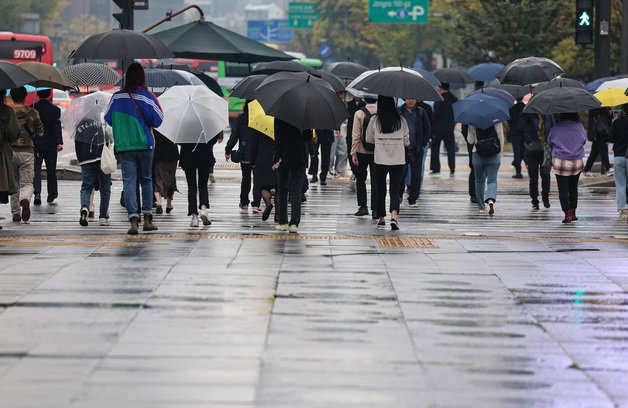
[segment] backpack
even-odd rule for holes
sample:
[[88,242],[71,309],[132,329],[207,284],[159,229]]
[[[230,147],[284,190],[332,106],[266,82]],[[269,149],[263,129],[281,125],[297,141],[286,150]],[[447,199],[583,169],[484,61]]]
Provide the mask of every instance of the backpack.
[[501,149],[500,142],[496,131],[494,126],[489,127],[491,128],[486,129],[482,129],[476,128],[476,151],[479,155],[484,157],[493,156],[496,154],[500,153]]
[[373,152],[375,148],[375,144],[366,142],[366,131],[371,118],[373,116],[370,112],[366,107],[362,107],[360,110],[365,113],[365,116],[363,121],[362,130],[361,141],[364,149],[369,152]]

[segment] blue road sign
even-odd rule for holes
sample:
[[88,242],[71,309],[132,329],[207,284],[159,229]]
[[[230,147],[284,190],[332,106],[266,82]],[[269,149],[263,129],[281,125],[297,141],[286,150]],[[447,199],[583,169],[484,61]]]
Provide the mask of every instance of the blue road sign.
[[292,42],[292,30],[289,25],[289,20],[284,19],[282,20],[249,20],[247,26],[247,36],[252,39],[263,42],[269,42],[273,43],[282,42]]
[[330,47],[326,45],[321,45],[319,48],[319,52],[320,56],[324,57],[328,57],[330,55],[331,51]]

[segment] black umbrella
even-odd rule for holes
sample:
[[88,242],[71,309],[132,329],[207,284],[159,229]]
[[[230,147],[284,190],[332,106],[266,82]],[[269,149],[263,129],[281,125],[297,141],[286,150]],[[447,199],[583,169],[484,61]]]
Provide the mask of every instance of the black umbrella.
[[269,75],[263,74],[259,74],[257,75],[251,75],[246,77],[241,80],[235,85],[231,91],[230,96],[245,99],[250,100],[254,99],[252,94],[255,90]]
[[453,83],[457,84],[474,83],[475,81],[471,75],[465,71],[461,69],[455,68],[444,68],[436,70],[433,74],[441,83]]
[[37,81],[37,78],[22,68],[10,62],[4,61],[0,61],[0,89],[8,89],[15,88]]
[[285,60],[290,60],[294,57],[267,46],[259,42],[226,29],[210,22],[202,21],[196,21],[155,33],[154,36],[165,43],[174,53],[177,57],[199,59],[219,60],[243,63],[251,63],[264,61]]
[[162,63],[157,66],[154,68],[159,69],[180,70],[196,74],[201,72],[199,69],[189,64],[182,64],[184,63],[177,64],[166,64]]
[[526,106],[523,110],[524,113],[548,114],[576,112],[584,110],[594,109],[601,107],[601,102],[583,88],[567,87],[557,87],[542,92],[532,97]]
[[251,74],[264,74],[271,75],[280,72],[306,72],[319,78],[321,77],[320,72],[314,68],[310,66],[304,65],[294,61],[273,61],[258,64],[255,69],[251,70]]
[[374,94],[396,97],[407,99],[415,99],[423,101],[442,101],[443,99],[430,82],[421,76],[418,72],[400,67],[391,67],[376,71],[357,82],[355,80],[352,82],[353,88]]
[[121,59],[125,60],[138,59],[147,59],[174,58],[175,56],[169,48],[163,43],[152,35],[125,29],[118,29],[93,35],[89,37],[80,44],[77,49],[70,54],[70,58],[79,59]]
[[326,81],[331,85],[335,92],[340,92],[345,90],[346,86],[346,84],[338,77],[332,73],[331,72],[323,71],[319,71],[318,73],[321,77],[322,79]]
[[96,63],[82,63],[69,66],[63,69],[63,72],[78,86],[105,85],[109,85],[114,84],[120,80],[121,76],[114,70],[108,66]]
[[257,99],[267,115],[276,117],[300,129],[339,129],[340,125],[349,115],[348,110],[329,84],[325,81],[303,72],[279,72],[268,77],[260,84],[253,94],[254,99]]
[[511,94],[515,99],[520,99],[531,92],[532,88],[530,85],[522,86],[523,85],[503,84],[493,85],[493,87],[504,90]]
[[330,72],[342,79],[347,79],[352,80],[358,77],[362,73],[367,71],[369,69],[367,67],[353,62],[345,61],[336,62],[323,66],[322,70],[325,71]]
[[567,87],[584,88],[584,85],[579,81],[574,79],[566,78],[558,78],[550,81],[543,82],[532,88],[532,93],[537,94],[546,90],[558,87]]
[[223,97],[224,94],[219,84],[211,77],[205,74],[198,69],[188,64],[161,64],[156,67],[156,69],[173,70],[178,70],[188,72],[192,74],[199,79],[211,90],[219,96]]
[[563,69],[556,63],[550,59],[541,57],[528,57],[515,60],[505,66],[495,77],[503,84],[528,85],[542,82],[549,81],[564,73]]

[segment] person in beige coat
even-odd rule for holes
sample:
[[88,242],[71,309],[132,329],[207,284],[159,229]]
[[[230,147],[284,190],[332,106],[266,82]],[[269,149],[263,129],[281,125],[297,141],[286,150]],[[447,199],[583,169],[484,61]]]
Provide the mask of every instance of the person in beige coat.
[[367,203],[367,192],[366,187],[367,171],[371,172],[371,207],[373,218],[376,218],[376,187],[374,181],[374,173],[373,150],[367,150],[364,145],[363,140],[363,134],[372,116],[377,113],[376,99],[365,98],[367,105],[358,110],[354,115],[352,131],[351,158],[354,168],[354,172],[356,180],[356,187],[358,210],[354,215],[357,216],[363,216],[369,214]]

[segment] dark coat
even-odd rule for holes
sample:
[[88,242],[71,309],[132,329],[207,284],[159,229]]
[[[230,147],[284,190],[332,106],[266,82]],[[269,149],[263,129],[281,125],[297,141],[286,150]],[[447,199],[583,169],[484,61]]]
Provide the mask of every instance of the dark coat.
[[193,143],[188,143],[180,144],[180,154],[179,159],[180,167],[184,170],[200,168],[205,168],[209,169],[211,165],[215,163],[215,159],[213,155],[213,148],[217,141],[217,137],[206,143],[201,143],[197,144]]
[[[410,145],[407,147],[412,151],[419,151],[419,148],[425,148],[429,142],[431,135],[431,126],[428,114],[424,109],[417,104],[415,108],[416,113],[416,122],[414,125],[415,133],[410,135]],[[405,104],[399,108],[400,115],[408,120],[406,113],[407,112]]]
[[458,99],[450,92],[444,92],[442,95],[444,101],[435,102],[434,107],[434,113],[435,121],[434,132],[453,132],[455,125],[453,110],[452,106]]
[[155,137],[155,146],[153,159],[154,161],[175,162],[179,159],[179,151],[177,145],[156,130],[154,128],[153,130]]
[[59,108],[47,100],[41,100],[33,105],[38,112],[44,127],[44,136],[33,138],[38,152],[57,152],[57,145],[63,145],[63,141],[60,118],[61,112]]
[[307,141],[312,139],[306,132],[302,132],[297,128],[283,121],[275,118],[275,143],[273,160],[276,164],[281,158],[281,166],[285,168],[306,168],[308,161],[306,147]]
[[237,118],[228,141],[225,148],[225,154],[231,155],[236,144],[238,144],[238,148],[242,156],[240,162],[244,164],[250,163],[250,150],[248,147],[249,140],[254,129],[251,129],[248,125],[248,109],[246,108]]
[[263,188],[269,189],[278,185],[277,172],[272,169],[274,148],[275,143],[273,139],[259,132],[252,132],[249,139],[250,159],[251,166],[255,166],[254,171],[254,179],[256,184]]

